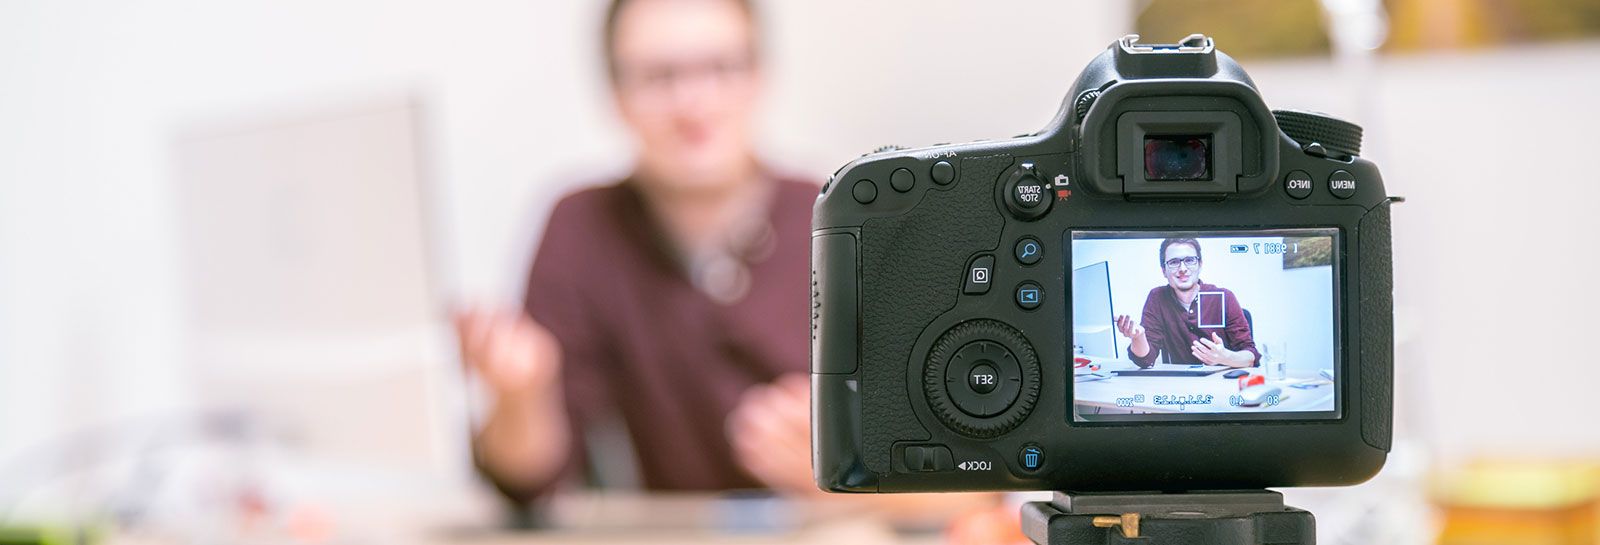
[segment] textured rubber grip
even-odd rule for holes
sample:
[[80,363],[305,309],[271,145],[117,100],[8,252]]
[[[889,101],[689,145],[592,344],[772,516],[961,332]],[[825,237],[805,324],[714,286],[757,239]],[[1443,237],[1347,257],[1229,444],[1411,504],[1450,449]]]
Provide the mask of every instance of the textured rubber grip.
[[967,262],[974,251],[995,249],[998,244],[1003,220],[995,198],[995,185],[1002,171],[1014,162],[1010,156],[964,158],[957,181],[946,191],[929,191],[917,206],[903,215],[868,220],[861,228],[860,246],[862,330],[861,339],[861,365],[863,413],[865,461],[868,468],[878,473],[890,473],[893,442],[927,440],[930,436],[911,408],[909,389],[918,385],[908,382],[908,366],[913,364],[913,346],[933,319],[953,307],[961,291]]
[[1390,203],[1385,201],[1366,215],[1359,224],[1360,290],[1361,317],[1360,332],[1360,349],[1362,396],[1361,430],[1364,441],[1372,447],[1386,451],[1390,450],[1392,435],[1393,356],[1393,290]]

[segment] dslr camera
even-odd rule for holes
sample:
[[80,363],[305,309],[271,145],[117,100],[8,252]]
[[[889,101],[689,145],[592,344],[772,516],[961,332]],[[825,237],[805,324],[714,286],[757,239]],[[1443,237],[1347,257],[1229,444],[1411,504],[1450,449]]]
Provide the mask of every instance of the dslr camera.
[[995,490],[1128,491],[1207,491],[1357,484],[1381,469],[1391,445],[1392,337],[1391,203],[1376,165],[1360,157],[1361,127],[1323,114],[1269,108],[1246,72],[1204,35],[1193,35],[1176,44],[1146,44],[1128,35],[1097,56],[1078,78],[1052,121],[1037,133],[1011,139],[911,149],[885,147],[841,167],[824,188],[814,207],[812,365],[814,478],[821,489],[839,492],[914,492]]

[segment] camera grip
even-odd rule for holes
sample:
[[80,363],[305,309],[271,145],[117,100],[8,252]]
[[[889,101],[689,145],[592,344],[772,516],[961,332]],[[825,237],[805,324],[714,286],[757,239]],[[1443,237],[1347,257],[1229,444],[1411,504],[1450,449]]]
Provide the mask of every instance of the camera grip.
[[1386,452],[1390,450],[1392,434],[1393,358],[1393,293],[1390,201],[1385,200],[1364,216],[1359,226],[1360,288],[1361,317],[1360,336],[1362,400],[1361,430],[1363,439],[1368,445]]

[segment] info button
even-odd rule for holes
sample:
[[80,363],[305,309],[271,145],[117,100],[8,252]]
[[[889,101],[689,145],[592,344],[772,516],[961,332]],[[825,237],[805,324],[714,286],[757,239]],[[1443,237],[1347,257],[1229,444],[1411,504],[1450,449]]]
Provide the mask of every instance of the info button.
[[1310,196],[1313,190],[1313,180],[1309,174],[1301,170],[1296,170],[1287,174],[1284,181],[1285,190],[1290,197],[1297,199],[1304,199]]

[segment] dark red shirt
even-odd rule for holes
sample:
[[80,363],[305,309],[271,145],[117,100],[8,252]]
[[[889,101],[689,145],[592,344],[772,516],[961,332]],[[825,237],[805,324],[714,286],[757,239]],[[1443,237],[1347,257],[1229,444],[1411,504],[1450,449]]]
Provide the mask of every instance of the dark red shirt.
[[[529,276],[525,304],[530,315],[559,339],[563,355],[563,385],[575,442],[574,467],[587,458],[584,436],[601,417],[624,422],[644,487],[654,490],[724,490],[762,486],[740,469],[725,434],[725,420],[748,387],[808,369],[808,305],[810,213],[818,188],[802,181],[777,181],[765,214],[767,232],[761,252],[743,261],[749,282],[746,294],[730,302],[719,302],[695,287],[635,188],[627,182],[580,191],[561,200],[553,210]],[[515,499],[528,500],[544,490],[506,490]]]
[[1230,350],[1247,351],[1255,355],[1258,366],[1260,358],[1254,342],[1250,323],[1241,304],[1230,290],[1201,282],[1199,292],[1222,292],[1224,303],[1224,327],[1201,327],[1199,308],[1201,304],[1199,295],[1188,307],[1184,305],[1169,285],[1161,285],[1150,291],[1145,302],[1140,323],[1145,328],[1147,341],[1151,349],[1144,357],[1135,356],[1130,347],[1127,354],[1139,367],[1148,367],[1155,363],[1195,364],[1201,363],[1192,350],[1192,343],[1201,338],[1210,338],[1214,333],[1222,339],[1224,346]]

